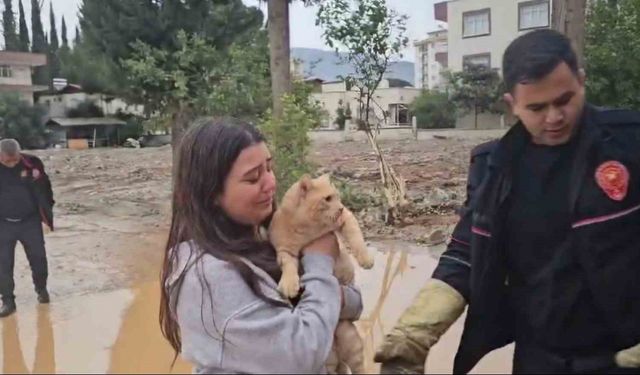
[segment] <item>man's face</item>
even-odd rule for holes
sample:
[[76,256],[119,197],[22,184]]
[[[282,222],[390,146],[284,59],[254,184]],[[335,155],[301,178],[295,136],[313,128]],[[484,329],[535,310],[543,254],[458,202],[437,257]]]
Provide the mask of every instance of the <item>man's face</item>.
[[515,116],[519,118],[532,137],[532,141],[536,144],[552,146],[564,144],[570,141],[585,106],[585,76],[581,70],[577,75],[573,73],[567,64],[563,62],[556,67],[551,73],[541,80],[526,84],[517,84],[512,94],[505,94],[505,99],[512,109]]
[[20,154],[18,152],[14,155],[12,155],[0,152],[0,164],[1,164],[9,168],[13,168],[14,167],[20,162],[21,158]]

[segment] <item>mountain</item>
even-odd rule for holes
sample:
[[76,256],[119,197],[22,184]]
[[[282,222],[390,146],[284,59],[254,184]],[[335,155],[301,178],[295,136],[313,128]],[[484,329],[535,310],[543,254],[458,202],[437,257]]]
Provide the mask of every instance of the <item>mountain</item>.
[[[291,53],[292,58],[303,61],[303,72],[306,77],[317,77],[327,81],[337,80],[339,75],[345,75],[353,72],[354,68],[350,65],[346,65],[341,63],[339,58],[334,51],[329,51],[317,49],[303,48],[292,48]],[[393,64],[385,77],[401,79],[414,84],[414,63],[406,61],[400,61]]]

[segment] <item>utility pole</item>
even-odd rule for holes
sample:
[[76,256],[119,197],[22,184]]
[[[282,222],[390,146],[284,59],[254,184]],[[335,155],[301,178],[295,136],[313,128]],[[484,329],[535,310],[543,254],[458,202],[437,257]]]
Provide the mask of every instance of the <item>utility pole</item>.
[[579,66],[584,67],[585,24],[586,20],[586,14],[587,0],[553,0],[552,17],[552,28],[566,35],[572,42],[578,57]]

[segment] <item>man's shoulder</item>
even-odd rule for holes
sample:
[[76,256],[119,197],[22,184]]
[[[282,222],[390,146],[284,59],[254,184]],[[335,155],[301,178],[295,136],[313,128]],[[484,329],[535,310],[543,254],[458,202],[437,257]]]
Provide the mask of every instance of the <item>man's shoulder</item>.
[[478,145],[473,148],[471,152],[471,159],[472,161],[477,158],[487,158],[494,150],[497,147],[499,140],[493,140]]
[[604,108],[596,108],[597,112],[597,118],[600,125],[612,126],[614,128],[618,127],[621,128],[625,128],[629,126],[638,126],[637,130],[640,130],[640,111],[626,109]]
[[27,164],[29,163],[37,165],[43,165],[43,164],[42,160],[38,157],[34,155],[26,153],[20,153]]

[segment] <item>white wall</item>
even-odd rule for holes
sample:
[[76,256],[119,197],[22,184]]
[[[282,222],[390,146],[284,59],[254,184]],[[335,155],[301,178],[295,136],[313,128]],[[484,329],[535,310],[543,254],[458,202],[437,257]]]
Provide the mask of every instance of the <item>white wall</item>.
[[[439,87],[443,84],[442,74],[445,68],[436,60],[436,53],[448,52],[448,42],[446,38],[446,30],[436,32],[429,33],[429,38],[414,43],[415,51],[416,55],[415,60],[415,84],[416,88],[435,89]],[[426,72],[427,76],[423,76]]]
[[119,109],[123,112],[139,115],[143,115],[143,106],[128,105],[123,99],[116,98],[110,101],[105,100],[103,94],[71,93],[72,94],[43,95],[38,98],[38,103],[48,108],[48,117],[66,117],[66,113],[68,109],[76,108],[79,104],[88,100],[92,101],[102,109],[105,115],[116,115]]
[[[448,3],[449,45],[449,68],[453,71],[460,71],[463,67],[463,56],[487,53],[491,53],[491,67],[502,69],[502,58],[504,51],[511,41],[527,31],[520,32],[518,22],[518,4],[527,0],[453,0]],[[491,8],[491,35],[463,39],[463,12],[479,10],[486,8]]]
[[445,39],[445,41],[435,41],[430,44],[428,61],[429,63],[429,67],[428,88],[431,90],[439,88],[444,82],[442,75],[444,68],[436,59],[436,53],[448,52],[448,43]]
[[[349,104],[353,118],[357,117],[359,106],[357,92],[353,90],[349,92],[343,90],[339,90],[339,84],[332,83],[323,85],[323,89],[321,93],[316,93],[312,94],[312,99],[318,101],[322,107],[329,115],[329,119],[327,124],[322,124],[326,127],[331,127],[336,119],[336,113],[341,101],[344,108]],[[386,79],[374,95],[375,101],[379,106],[371,104],[377,118],[381,120],[385,118],[382,110],[389,111],[389,104],[404,104],[409,105],[419,95],[421,90],[413,87],[399,88],[389,88]]]
[[11,66],[12,77],[0,77],[0,84],[15,85],[28,85],[28,86],[32,85],[31,68],[28,66]]

